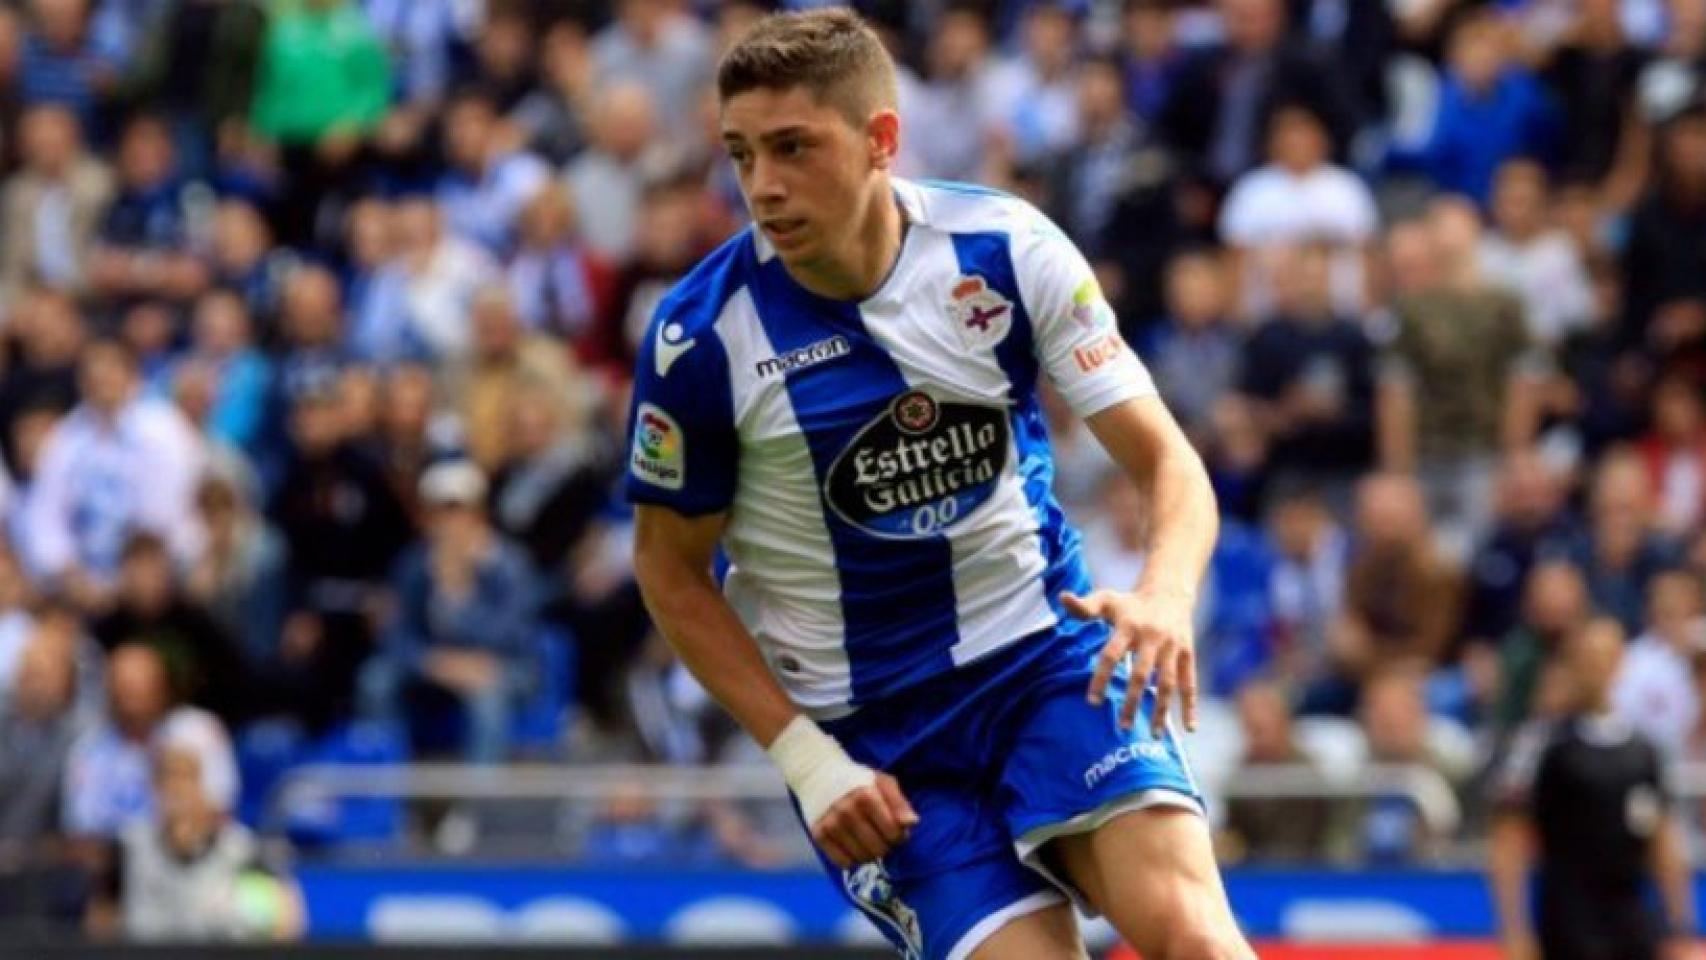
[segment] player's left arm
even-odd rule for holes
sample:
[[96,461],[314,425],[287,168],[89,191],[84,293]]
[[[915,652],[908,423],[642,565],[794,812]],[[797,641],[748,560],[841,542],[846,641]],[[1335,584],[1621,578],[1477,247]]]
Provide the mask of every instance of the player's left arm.
[[[1086,419],[1093,434],[1138,488],[1148,522],[1145,568],[1134,590],[1103,588],[1084,598],[1068,596],[1065,601],[1074,614],[1108,619],[1115,630],[1099,659],[1089,696],[1099,703],[1117,666],[1129,653],[1135,657],[1131,675],[1138,683],[1156,671],[1156,702],[1151,724],[1159,736],[1174,696],[1180,698],[1187,730],[1196,725],[1197,679],[1193,624],[1198,588],[1218,534],[1219,521],[1216,501],[1203,462],[1159,397],[1151,395],[1124,400]],[[1122,722],[1131,726],[1141,697],[1130,696],[1124,704]]]
[[[1038,213],[1030,211],[1012,237],[1018,284],[1031,320],[1036,363],[1138,488],[1149,525],[1147,556],[1140,584],[1097,590],[1086,597],[1062,597],[1068,611],[1078,617],[1105,619],[1114,632],[1101,654],[1088,696],[1098,704],[1119,665],[1133,656],[1132,681],[1139,692],[1153,671],[1156,677],[1156,701],[1151,721],[1157,737],[1163,732],[1173,697],[1182,699],[1187,729],[1195,726],[1197,685],[1192,621],[1198,587],[1219,529],[1215,498],[1202,462],[1159,397],[1151,375],[1120,335],[1117,320],[1085,259],[1067,237]],[[1143,698],[1133,694],[1122,704],[1122,723],[1131,727]]]

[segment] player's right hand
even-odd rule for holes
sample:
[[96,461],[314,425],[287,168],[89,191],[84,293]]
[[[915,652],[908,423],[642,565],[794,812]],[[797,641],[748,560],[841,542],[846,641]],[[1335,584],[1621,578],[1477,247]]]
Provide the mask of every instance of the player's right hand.
[[891,775],[879,772],[871,784],[853,789],[842,796],[811,826],[812,839],[839,868],[846,869],[880,859],[906,840],[920,819]]

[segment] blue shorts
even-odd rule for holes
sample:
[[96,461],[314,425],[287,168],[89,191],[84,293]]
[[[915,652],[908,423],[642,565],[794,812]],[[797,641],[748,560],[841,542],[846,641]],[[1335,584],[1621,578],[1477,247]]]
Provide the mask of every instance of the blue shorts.
[[1146,689],[1138,723],[1128,732],[1117,725],[1129,678],[1122,667],[1101,707],[1090,707],[1085,698],[1105,631],[1067,628],[1031,636],[970,665],[889,698],[866,704],[848,717],[822,723],[857,761],[895,776],[921,819],[910,838],[881,861],[844,872],[823,860],[849,898],[909,960],[961,960],[1008,921],[1071,899],[1086,907],[1077,891],[1038,862],[1040,848],[1054,837],[1092,831],[1119,813],[1165,803],[1202,811],[1201,799],[1180,744],[1170,729],[1158,740],[1149,731],[1154,692]]

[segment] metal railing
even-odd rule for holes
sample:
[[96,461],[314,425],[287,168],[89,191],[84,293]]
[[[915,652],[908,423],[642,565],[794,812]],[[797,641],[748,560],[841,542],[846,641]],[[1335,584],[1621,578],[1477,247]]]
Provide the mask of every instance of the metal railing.
[[[599,804],[638,795],[655,801],[688,804],[715,801],[784,803],[787,797],[782,779],[769,765],[688,767],[656,765],[605,765],[525,764],[494,766],[435,764],[388,765],[309,765],[289,771],[272,793],[262,828],[277,833],[295,808],[346,798],[386,798],[407,801],[442,801],[471,803],[536,802]],[[1433,836],[1452,837],[1463,823],[1463,812],[1454,789],[1442,775],[1427,766],[1376,764],[1361,769],[1354,778],[1325,778],[1313,765],[1297,764],[1244,768],[1209,791],[1214,801],[1319,799],[1329,801],[1402,800],[1410,804]],[[1699,787],[1706,796],[1706,767],[1700,768]]]

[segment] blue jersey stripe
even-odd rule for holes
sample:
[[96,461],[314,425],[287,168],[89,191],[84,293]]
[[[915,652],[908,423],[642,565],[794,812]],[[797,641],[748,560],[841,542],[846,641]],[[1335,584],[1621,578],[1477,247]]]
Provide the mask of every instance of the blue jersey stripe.
[[790,279],[778,259],[759,267],[754,282],[760,323],[773,349],[780,354],[838,335],[847,338],[851,352],[831,365],[793,369],[784,375],[788,398],[812,456],[839,580],[853,703],[857,703],[953,668],[950,650],[959,640],[951,547],[942,535],[906,540],[882,539],[856,529],[830,507],[822,491],[835,461],[867,424],[886,414],[893,399],[910,389],[899,368],[866,328],[856,304],[817,297]]
[[1019,476],[1028,502],[1038,522],[1042,553],[1045,560],[1044,589],[1048,602],[1065,629],[1097,633],[1106,632],[1096,624],[1071,625],[1058,597],[1065,591],[1080,593],[1090,590],[1090,579],[1081,555],[1079,538],[1052,493],[1054,467],[1045,421],[1036,392],[1038,368],[1033,325],[1021,295],[1011,254],[1010,234],[1003,232],[954,233],[953,242],[962,275],[977,275],[1012,304],[1013,317],[1008,335],[995,349],[996,358],[1008,381],[1012,407],[1011,416]]

